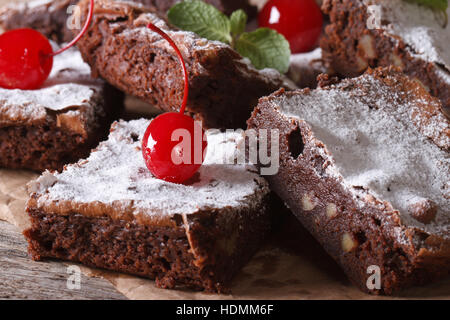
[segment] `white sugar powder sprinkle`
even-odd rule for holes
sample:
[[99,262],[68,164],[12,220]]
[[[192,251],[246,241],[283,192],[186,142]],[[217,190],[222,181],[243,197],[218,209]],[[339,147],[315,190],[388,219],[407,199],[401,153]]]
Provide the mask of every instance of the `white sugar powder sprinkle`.
[[[398,99],[396,91],[370,76],[366,75],[355,80],[358,84],[370,89],[370,93],[362,89],[342,90],[345,84],[340,84],[328,90],[315,90],[310,93],[275,99],[272,104],[279,107],[284,115],[305,120],[312,128],[314,135],[325,144],[332,157],[334,164],[328,173],[340,174],[353,193],[352,186],[362,186],[381,200],[389,201],[395,209],[399,210],[403,221],[407,225],[414,226],[429,232],[436,232],[450,239],[450,153],[441,149],[418,131],[411,118],[414,107],[414,99],[408,103],[392,103]],[[435,219],[431,224],[425,225],[412,218],[407,207],[420,199],[429,199],[438,205],[438,211]],[[433,122],[428,130],[438,130]],[[365,101],[374,101],[371,109]],[[442,116],[439,121],[448,124]]]
[[206,160],[199,172],[198,180],[190,185],[173,184],[154,178],[145,165],[142,154],[139,149],[143,135],[149,123],[148,119],[116,123],[108,141],[102,143],[98,149],[91,154],[87,161],[82,161],[80,165],[69,166],[63,173],[49,177],[49,172],[42,176],[34,185],[34,191],[38,191],[43,194],[39,199],[39,205],[50,204],[54,201],[61,201],[66,200],[81,204],[97,201],[106,204],[111,204],[116,201],[127,203],[134,202],[133,207],[151,215],[161,214],[168,215],[185,213],[189,214],[194,213],[201,209],[246,206],[250,206],[253,202],[258,201],[269,192],[266,181],[254,172],[255,168],[250,165],[230,165],[224,164],[224,159],[234,152],[238,152],[237,148],[243,140],[243,136],[237,133],[212,133],[208,135],[209,147]]

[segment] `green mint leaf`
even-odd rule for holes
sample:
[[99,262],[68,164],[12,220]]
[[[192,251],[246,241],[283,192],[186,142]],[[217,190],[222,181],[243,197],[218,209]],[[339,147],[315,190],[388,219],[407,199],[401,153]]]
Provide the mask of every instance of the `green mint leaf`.
[[196,0],[186,0],[174,5],[168,12],[169,22],[179,28],[186,31],[191,31],[206,39],[219,41],[230,44],[232,40],[230,32],[231,32],[231,25],[228,17],[213,6],[202,1]]
[[246,13],[241,9],[238,10],[233,12],[230,18],[231,28],[231,32],[233,36],[237,36],[241,34],[245,31],[246,26],[248,17]]
[[427,6],[433,9],[444,11],[446,11],[446,10],[448,6],[448,0],[406,0],[409,2],[416,3],[422,5]]
[[286,73],[289,67],[291,50],[288,41],[280,34],[274,30],[267,28],[260,28],[253,32],[241,34],[241,37],[236,40],[236,50],[243,56],[249,58],[252,63],[257,69],[272,68],[277,70],[281,73]]

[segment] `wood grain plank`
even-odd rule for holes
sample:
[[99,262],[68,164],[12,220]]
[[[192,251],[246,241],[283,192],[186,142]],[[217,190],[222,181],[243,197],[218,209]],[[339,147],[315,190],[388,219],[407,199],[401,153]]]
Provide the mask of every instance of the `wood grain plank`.
[[0,220],[0,299],[96,299],[109,300],[126,299],[126,297],[119,293],[107,280],[96,278],[89,278],[83,275],[81,277],[81,288],[78,290],[71,290],[67,288],[67,281],[70,274],[67,273],[67,268],[69,264],[53,261],[39,262],[35,262],[30,259],[27,253],[27,244],[21,233],[13,226]]

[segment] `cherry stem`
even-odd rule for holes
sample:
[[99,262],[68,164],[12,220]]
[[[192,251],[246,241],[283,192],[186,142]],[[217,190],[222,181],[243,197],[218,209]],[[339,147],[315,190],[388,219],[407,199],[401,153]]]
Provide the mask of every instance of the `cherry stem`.
[[89,27],[93,17],[94,9],[94,0],[90,0],[90,4],[88,16],[87,20],[83,28],[76,38],[71,41],[66,47],[60,49],[55,52],[52,53],[51,56],[55,56],[60,54],[74,46],[84,35],[87,31]]
[[184,95],[182,104],[180,109],[180,113],[184,115],[186,107],[188,101],[189,89],[189,84],[188,75],[185,62],[183,57],[179,49],[173,40],[163,31],[162,30],[151,23],[149,23],[147,27],[161,36],[167,41],[169,42],[169,43],[175,51],[177,55],[183,70],[184,76]]

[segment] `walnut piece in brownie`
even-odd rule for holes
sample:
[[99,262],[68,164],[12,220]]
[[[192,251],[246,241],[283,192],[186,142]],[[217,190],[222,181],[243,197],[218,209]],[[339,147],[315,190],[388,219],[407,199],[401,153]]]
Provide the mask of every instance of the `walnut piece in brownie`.
[[212,292],[226,292],[233,277],[252,256],[270,229],[270,220],[268,208],[269,191],[267,182],[256,173],[254,165],[229,165],[244,149],[243,136],[236,133],[209,132],[208,136],[209,148],[205,162],[194,179],[185,185],[174,184],[154,178],[146,167],[140,149],[142,137],[150,121],[141,119],[129,122],[121,121],[113,125],[109,139],[101,144],[87,159],[66,167],[61,174],[46,172],[29,186],[31,197],[26,208],[33,226],[24,232],[29,242],[29,251],[36,261],[48,257],[79,262],[87,265],[156,279],[156,284],[163,288],[185,287]]
[[[280,91],[261,100],[248,123],[250,129],[280,129],[280,169],[277,175],[267,177],[272,189],[285,201],[297,217],[341,266],[353,282],[363,290],[372,293],[391,294],[404,287],[422,284],[450,273],[450,124],[440,111],[441,103],[418,84],[394,69],[369,70],[364,76],[314,90],[306,89],[287,93]],[[369,266],[379,266],[381,273],[381,289],[370,291],[367,285]]]
[[[143,8],[134,6],[128,2],[96,0],[94,20],[88,32],[78,43],[84,58],[92,67],[94,76],[100,76],[116,87],[149,103],[165,111],[177,111],[181,104],[184,88],[182,72],[173,48],[157,34],[146,27],[151,22],[168,34],[176,43],[185,59],[189,75],[190,91],[190,98],[187,105],[187,111],[195,115],[198,119],[203,120],[203,125],[208,128],[246,128],[245,123],[260,97],[271,93],[286,84],[283,77],[274,69],[257,70],[229,46],[220,42],[206,40],[191,32],[180,31],[168,25],[165,20]],[[87,13],[89,1],[80,2],[84,17]]]
[[[69,6],[77,4],[80,0],[34,0],[25,3],[13,4],[6,6],[0,10],[0,27],[6,30],[10,30],[20,28],[31,28],[39,31],[52,40],[58,42],[68,42],[72,40],[73,36],[72,31],[68,28],[67,24],[70,14],[68,11]],[[212,4],[225,13],[229,14],[238,9],[244,9],[251,19],[257,15],[257,8],[249,4],[247,0],[206,0],[205,2]],[[142,4],[159,12],[164,14],[176,3],[181,0],[134,0],[133,2]]]
[[78,50],[73,48],[55,57],[52,72],[42,88],[37,90],[12,90],[0,88],[0,167],[16,169],[29,169],[40,171],[47,169],[58,170],[62,169],[65,164],[76,161],[88,155],[90,150],[106,137],[111,123],[119,114],[123,107],[123,94],[111,87],[101,80],[95,80],[90,77],[90,67],[84,63]]
[[[450,118],[450,23],[444,28],[438,14],[427,7],[401,0],[372,0],[368,1],[352,0],[325,0],[321,9],[329,15],[331,23],[327,26],[325,34],[321,41],[321,46],[323,50],[323,58],[332,71],[343,77],[353,77],[361,74],[369,67],[386,67],[392,65],[399,67],[406,74],[417,81],[433,95],[440,99]],[[449,7],[446,15],[450,15]]]

